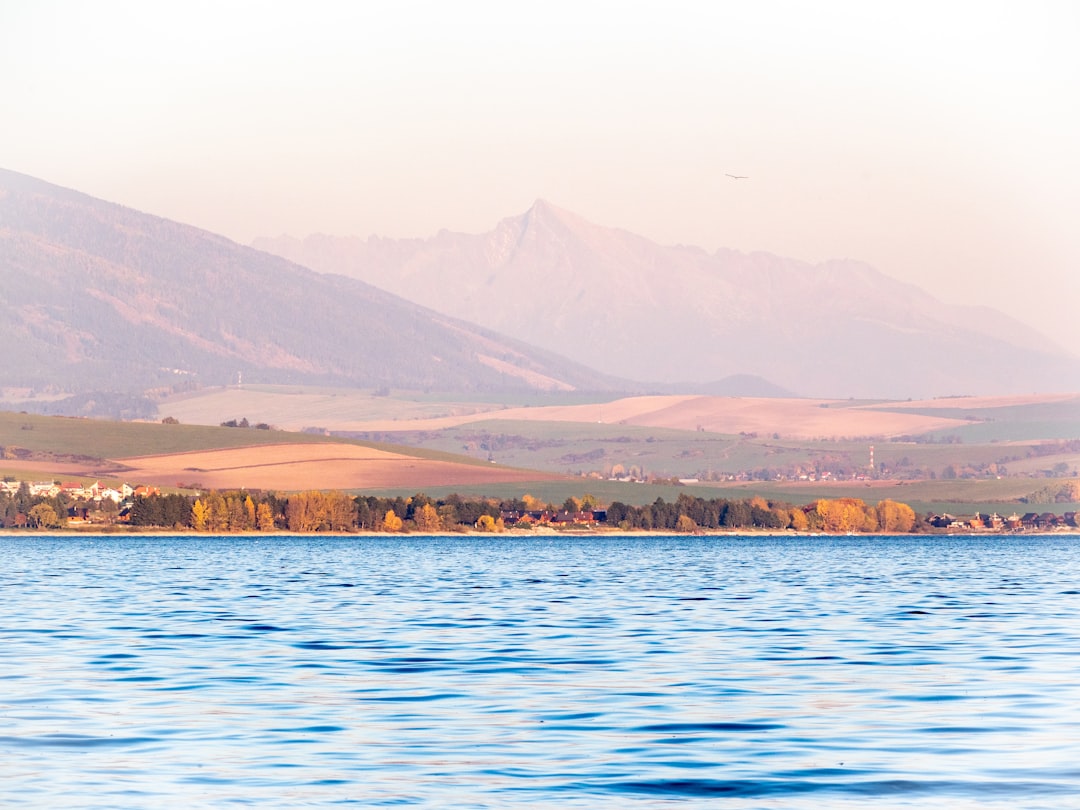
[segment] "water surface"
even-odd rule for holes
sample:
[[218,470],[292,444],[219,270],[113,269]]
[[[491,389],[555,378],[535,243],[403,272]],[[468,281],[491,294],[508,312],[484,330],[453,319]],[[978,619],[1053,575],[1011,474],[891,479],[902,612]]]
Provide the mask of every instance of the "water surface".
[[0,777],[6,807],[400,806],[465,807],[836,807],[1080,807],[1080,537],[739,538],[95,537],[2,537],[0,541]]

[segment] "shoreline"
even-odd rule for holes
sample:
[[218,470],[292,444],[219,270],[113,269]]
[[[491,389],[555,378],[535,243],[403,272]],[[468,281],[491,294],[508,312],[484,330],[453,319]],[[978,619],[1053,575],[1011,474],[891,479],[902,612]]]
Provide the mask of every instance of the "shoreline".
[[189,530],[150,529],[146,530],[95,530],[87,528],[42,531],[18,529],[0,529],[0,537],[185,537],[287,538],[296,537],[416,537],[420,538],[451,537],[529,538],[596,537],[628,538],[633,537],[787,537],[796,538],[833,537],[873,538],[878,537],[1023,537],[1080,536],[1080,528],[1069,527],[1048,531],[1006,531],[982,530],[896,533],[892,532],[847,532],[833,533],[817,531],[775,530],[760,529],[681,532],[670,530],[637,530],[607,529],[551,530],[546,531],[508,529],[501,532],[487,532],[475,530],[432,532],[361,532],[298,532],[282,531],[200,532]]

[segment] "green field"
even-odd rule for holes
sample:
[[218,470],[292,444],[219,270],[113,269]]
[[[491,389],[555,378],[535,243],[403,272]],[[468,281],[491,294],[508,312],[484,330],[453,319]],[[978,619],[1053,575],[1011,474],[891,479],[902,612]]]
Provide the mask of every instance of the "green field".
[[0,410],[0,447],[6,448],[4,465],[17,466],[11,458],[13,449],[20,448],[35,452],[63,456],[81,456],[96,459],[113,459],[194,451],[281,444],[348,443],[395,452],[405,452],[421,458],[479,464],[484,462],[440,451],[436,448],[409,447],[383,442],[352,440],[298,432],[136,422],[124,422],[64,417],[31,415]]
[[[871,442],[798,440],[607,424],[489,420],[436,431],[404,431],[374,435],[414,447],[426,447],[510,465],[573,475],[598,473],[606,477],[616,467],[639,470],[641,476],[692,478],[715,481],[739,473],[772,471],[758,478],[774,478],[776,472],[792,473],[795,469],[819,466],[849,473],[868,470]],[[886,476],[904,479],[939,478],[953,472],[991,477],[999,472],[990,465],[997,465],[1011,473],[1034,475],[1051,470],[1054,465],[1064,463],[1069,473],[1080,468],[1080,452],[1064,448],[1052,454],[1037,443],[949,443],[901,442],[873,441],[875,464],[879,470],[884,466]]]
[[[1028,511],[1073,511],[1076,504],[1024,504],[1020,500],[1068,475],[1075,477],[1080,458],[1072,428],[1080,429],[1073,404],[994,409],[995,421],[972,424],[969,429],[994,430],[990,441],[875,441],[875,462],[891,471],[923,473],[887,483],[851,480],[839,484],[777,479],[767,471],[821,465],[865,472],[869,459],[869,442],[789,440],[757,435],[736,435],[612,424],[488,420],[436,431],[383,433],[351,438],[285,431],[108,421],[0,412],[0,446],[5,450],[0,472],[17,476],[19,455],[25,451],[58,458],[69,456],[108,459],[271,444],[345,442],[440,460],[501,465],[574,476],[565,480],[485,486],[482,491],[463,487],[427,488],[427,494],[517,497],[527,493],[556,504],[589,492],[602,502],[621,501],[638,505],[677,498],[682,491],[708,497],[745,498],[757,494],[795,504],[806,504],[818,498],[857,497],[872,503],[888,498],[909,503],[919,512]],[[613,469],[645,477],[701,479],[685,485],[609,481]],[[414,402],[422,410],[448,407],[433,394],[436,403]],[[381,490],[369,494],[411,495],[403,490]],[[378,410],[392,404],[371,395]],[[1000,465],[1000,477],[990,465]]]

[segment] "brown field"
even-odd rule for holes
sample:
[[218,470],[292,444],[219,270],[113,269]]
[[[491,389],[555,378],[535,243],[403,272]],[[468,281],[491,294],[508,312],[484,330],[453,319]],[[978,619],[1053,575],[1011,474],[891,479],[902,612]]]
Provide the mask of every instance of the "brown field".
[[355,489],[411,488],[420,489],[431,486],[468,485],[553,479],[559,477],[532,471],[425,459],[346,444],[286,444],[119,459],[126,469],[124,476],[142,483],[170,487],[195,483],[201,488],[231,489],[235,488],[281,490],[316,489],[350,490]]
[[629,425],[734,434],[743,433],[778,434],[787,438],[849,438],[873,436],[887,437],[922,432],[965,424],[962,420],[882,411],[859,407],[837,407],[847,403],[828,400],[685,396],[649,396],[627,398],[600,404],[514,408],[474,414],[402,421],[385,419],[351,423],[343,429],[387,432],[399,430],[435,430],[483,420],[562,421]]
[[627,420],[628,424],[689,430],[699,429],[722,433],[757,433],[766,435],[774,433],[790,438],[852,438],[872,436],[891,436],[928,431],[956,425],[956,420],[909,414],[886,413],[855,407],[834,407],[837,403],[831,400],[697,397],[686,401],[674,403],[663,409]]
[[[959,397],[920,401],[862,404],[843,400],[697,396],[691,395],[637,396],[596,404],[506,407],[486,403],[456,402],[416,402],[405,399],[376,398],[362,392],[304,389],[283,391],[221,389],[176,399],[160,406],[162,414],[174,415],[184,423],[213,424],[242,415],[292,430],[314,425],[331,430],[381,432],[438,430],[484,420],[582,422],[707,431],[727,434],[754,433],[797,439],[831,439],[898,436],[966,425],[963,416],[973,408],[1004,407],[1066,401],[1078,397],[1075,393],[988,397]],[[955,410],[956,418],[926,416],[903,411],[928,407]]]

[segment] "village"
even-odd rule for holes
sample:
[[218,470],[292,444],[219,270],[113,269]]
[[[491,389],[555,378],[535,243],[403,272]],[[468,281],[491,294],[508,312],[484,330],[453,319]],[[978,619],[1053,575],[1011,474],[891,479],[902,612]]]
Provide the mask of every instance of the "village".
[[120,485],[119,489],[109,486],[103,486],[98,480],[91,484],[84,484],[76,482],[59,483],[54,481],[31,481],[5,480],[0,483],[0,494],[6,494],[15,497],[25,482],[29,496],[33,497],[56,498],[63,496],[72,501],[87,501],[99,504],[104,500],[109,500],[118,507],[136,497],[159,493],[159,489],[155,487],[139,486],[133,487],[126,483]]
[[977,513],[968,517],[959,517],[946,513],[933,515],[927,521],[929,525],[935,528],[958,532],[1025,532],[1070,531],[1078,528],[1078,512],[1070,511],[1059,515],[1049,512],[1040,513],[1028,512],[1021,516],[1014,512],[1006,518],[994,513],[989,514]]
[[[93,523],[106,524],[125,521],[137,498],[160,494],[160,488],[140,485],[134,486],[124,483],[117,487],[103,485],[98,481],[88,484],[75,482],[37,481],[23,481],[8,479],[0,481],[0,497],[7,496],[13,504],[21,496],[40,502],[50,501],[58,507],[62,507],[66,524],[71,526]],[[11,516],[13,524],[18,527],[33,523],[26,510]]]

